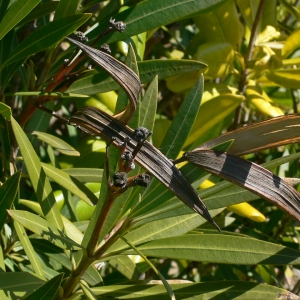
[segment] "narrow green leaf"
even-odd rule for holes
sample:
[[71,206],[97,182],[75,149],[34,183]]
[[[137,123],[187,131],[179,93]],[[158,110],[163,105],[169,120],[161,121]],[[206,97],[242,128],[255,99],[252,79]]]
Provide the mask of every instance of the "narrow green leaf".
[[[158,80],[184,73],[199,70],[206,67],[206,65],[200,62],[192,60],[186,60],[152,60],[148,61],[138,62],[139,73],[141,82],[146,83],[151,82],[155,76],[158,76]],[[113,90],[117,90],[119,87],[117,83],[110,77],[104,72],[101,72],[88,76],[78,80],[71,85],[67,91],[74,93],[90,95],[108,91]]]
[[169,295],[171,300],[176,300],[174,293],[171,287],[168,282],[164,277],[144,254],[137,248],[125,238],[121,236],[121,239],[129,245],[136,253],[142,257],[151,268],[154,272],[161,280],[166,290]]
[[56,10],[54,20],[57,20],[67,16],[76,14],[78,6],[81,1],[79,0],[75,0],[71,1],[67,0],[60,0]]
[[17,172],[5,181],[3,185],[0,188],[0,230],[1,230],[5,223],[7,217],[7,213],[6,210],[10,208],[13,202],[18,191],[20,179],[21,177],[21,172]]
[[47,24],[44,26],[38,29],[31,34],[20,44],[17,47],[6,61],[1,64],[0,71],[6,66],[20,60],[20,59],[24,59],[33,54],[43,50],[49,47],[58,42],[64,38],[75,30],[84,23],[90,18],[91,14],[78,14],[65,17]]
[[167,157],[171,159],[175,159],[178,155],[184,144],[193,126],[199,110],[201,102],[203,92],[204,84],[204,79],[203,74],[191,90],[182,104],[171,125],[169,128],[161,145],[162,151]]
[[63,171],[67,173],[72,177],[77,179],[78,181],[83,182],[97,182],[101,183],[102,182],[103,174],[103,169],[85,168],[76,168],[72,169],[64,169]]
[[[115,16],[116,20],[121,20],[126,23],[126,30],[122,33],[116,32],[112,35],[103,39],[104,42],[111,43],[119,40],[123,40],[127,38],[152,29],[186,18],[193,14],[197,14],[207,12],[213,10],[215,6],[223,3],[227,0],[212,0],[208,1],[188,0],[172,0],[156,1],[146,0],[121,12]],[[100,28],[105,28],[107,25],[107,20],[99,24]]]
[[[172,289],[178,299],[197,299],[202,300],[206,299],[221,300],[277,300],[292,299],[299,300],[300,298],[294,294],[284,289],[265,284],[261,284],[254,282],[232,281],[218,281],[195,283],[173,283],[169,281]],[[163,300],[169,300],[170,298],[168,294],[166,294],[164,286],[158,282],[150,282],[149,284],[113,285],[94,288],[92,290],[95,295],[102,297],[106,297],[118,299],[132,299]]]
[[[158,219],[153,221],[149,221],[150,217],[144,222],[148,222],[142,226],[140,221],[135,228],[125,235],[126,239],[135,245],[139,245],[152,240],[160,239],[175,236],[183,235],[196,228],[206,222],[206,220],[197,214],[193,213],[176,216],[167,217],[163,214],[158,211],[156,213]],[[119,240],[110,248],[109,248],[108,252],[112,252],[119,251],[127,247],[123,241]],[[212,217],[221,211],[219,210],[214,212],[210,212]]]
[[97,300],[97,298],[93,293],[89,286],[88,285],[85,281],[81,280],[80,283],[80,285],[84,293],[84,294],[88,300]]
[[277,85],[285,87],[285,88],[298,89],[300,82],[300,68],[296,68],[298,69],[286,69],[272,70],[266,74],[267,79],[276,83]]
[[62,273],[58,275],[57,275],[37,289],[31,294],[27,297],[24,299],[29,300],[37,300],[35,299],[44,300],[51,300],[55,298],[55,296],[57,293],[62,281],[64,274]]
[[138,280],[141,275],[141,273],[137,267],[137,265],[127,256],[119,256],[121,257],[114,258],[109,261],[109,264],[122,274],[127,278],[131,280]]
[[140,109],[140,121],[139,126],[143,126],[144,127],[151,131],[153,130],[154,126],[158,97],[158,76],[155,76],[151,83],[149,85],[142,100],[141,106]]
[[40,260],[40,259],[36,253],[31,243],[23,226],[17,222],[14,222],[14,227],[18,236],[19,239],[30,262],[35,272],[39,278],[44,279],[45,279],[41,265]]
[[7,119],[8,120],[10,120],[11,114],[11,108],[3,103],[0,103],[0,114],[4,116],[3,117]]
[[0,24],[0,40],[12,29],[41,1],[39,0],[18,0],[11,6]]
[[43,211],[45,218],[50,222],[58,229],[62,230],[63,226],[63,223],[61,218],[59,209],[56,203],[54,196],[52,192],[51,186],[42,167],[41,163],[30,142],[20,126],[13,118],[11,118],[12,128],[21,151],[24,161],[26,165],[29,176],[39,202]]
[[59,2],[57,1],[50,1],[52,2],[39,3],[24,19],[20,22],[18,26],[22,26],[30,21],[41,18],[42,17],[50,14],[50,13],[55,11]]
[[29,92],[22,92],[8,93],[4,95],[7,96],[45,96],[59,98],[87,98],[90,96],[81,94],[76,94],[60,92],[51,92],[31,91]]
[[42,163],[42,166],[47,176],[51,178],[60,185],[79,197],[80,199],[84,200],[87,204],[92,205],[96,204],[98,202],[98,198],[85,186],[74,178],[73,178],[65,172],[48,164]]
[[9,210],[8,212],[11,217],[25,227],[43,238],[49,241],[55,245],[63,249],[81,248],[81,246],[72,240],[61,231],[55,227],[49,222],[38,216],[32,213],[26,211],[16,210]]
[[[279,245],[255,239],[218,234],[195,234],[161,239],[145,243],[137,248],[147,256],[158,257],[167,257],[173,259],[184,259],[204,262],[208,262],[232,264],[241,264],[245,265],[252,264],[268,264],[281,265],[292,264],[296,265],[300,264],[300,252],[296,250]],[[126,250],[125,254],[134,254],[134,251]]]
[[33,134],[31,135],[37,136],[38,139],[50,145],[55,149],[61,153],[64,154],[71,156],[80,156],[80,153],[75,149],[67,143],[61,139],[57,137],[47,133],[35,131],[31,133]]
[[18,299],[22,299],[25,294],[30,293],[31,293],[45,283],[45,281],[44,281],[30,273],[24,272],[0,272],[0,290],[4,290],[7,293],[13,293],[16,298]]

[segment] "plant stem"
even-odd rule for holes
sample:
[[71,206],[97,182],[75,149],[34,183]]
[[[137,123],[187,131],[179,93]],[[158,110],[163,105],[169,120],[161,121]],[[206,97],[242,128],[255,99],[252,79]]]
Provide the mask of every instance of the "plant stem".
[[[262,15],[264,5],[266,1],[267,0],[260,0],[259,6],[252,27],[251,34],[249,42],[246,53],[244,57],[245,66],[245,70],[241,77],[241,79],[239,83],[239,91],[243,94],[244,94],[247,86],[247,78],[249,74],[248,64],[252,59],[253,52],[258,34],[259,30],[259,26]],[[241,122],[242,109],[243,107],[241,104],[236,110],[235,119],[233,125],[233,129],[235,129]]]

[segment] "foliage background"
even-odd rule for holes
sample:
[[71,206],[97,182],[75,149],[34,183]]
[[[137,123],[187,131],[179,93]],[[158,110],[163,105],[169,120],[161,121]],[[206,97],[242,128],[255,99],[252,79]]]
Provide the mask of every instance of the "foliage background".
[[[1,219],[0,286],[3,291],[1,298],[36,297],[48,290],[49,298],[61,297],[61,282],[78,263],[77,251],[71,251],[71,246],[81,244],[90,219],[95,208],[87,204],[98,203],[105,159],[105,142],[99,138],[85,135],[38,109],[26,120],[27,110],[43,90],[48,87],[66,58],[70,58],[75,47],[61,40],[76,30],[86,33],[92,42],[106,27],[111,16],[128,24],[124,33],[114,32],[95,44],[108,43],[114,57],[127,63],[132,68],[138,67],[145,94],[140,110],[140,117],[151,127],[155,118],[152,143],[171,158],[173,149],[187,151],[221,134],[252,123],[287,114],[298,113],[299,105],[300,61],[299,54],[300,38],[298,1],[274,0],[149,1],[57,1],[11,0],[0,3],[0,28],[1,162],[0,215]],[[124,235],[141,253],[148,256],[155,268],[151,268],[140,256],[126,256],[137,253],[119,239],[100,261],[100,271],[91,266],[84,276],[77,294],[72,297],[104,300],[107,296],[120,298],[171,297],[161,285],[146,286],[149,280],[157,280],[157,269],[170,282],[176,298],[215,299],[284,299],[289,296],[299,299],[299,225],[289,215],[251,193],[232,186],[222,189],[218,177],[202,173],[193,174],[188,178],[195,188],[209,188],[198,192],[222,229],[221,235],[176,199],[154,180],[147,190],[136,188],[121,196],[113,207],[106,230],[108,234],[120,221],[131,216],[136,223]],[[127,100],[125,94],[101,68],[87,69],[87,61],[83,61],[76,70],[84,69],[84,77],[66,76],[52,92],[68,92],[57,99],[54,94],[47,98],[47,107],[69,117],[82,106],[95,106],[111,114],[120,110]],[[259,164],[278,160],[272,171],[280,177],[299,178],[298,143],[248,154],[245,158]],[[174,137],[167,131],[175,117],[184,119],[184,112],[179,109],[188,94],[198,97],[200,107],[193,107],[195,122],[181,149],[175,149],[185,137]],[[201,104],[201,93],[189,94],[194,85],[200,80],[203,72],[205,81]],[[131,212],[140,194],[146,206]],[[252,206],[227,207],[250,200]],[[129,43],[133,46],[137,62],[131,57]],[[59,229],[68,237],[61,243]],[[111,161],[116,161],[117,153],[112,149]],[[48,228],[46,236],[42,229],[43,220]],[[53,190],[59,208],[54,205]],[[44,207],[52,202],[50,211]],[[11,115],[18,121],[8,121]],[[159,195],[158,202],[151,202],[154,198]],[[11,207],[10,216],[5,211]]]

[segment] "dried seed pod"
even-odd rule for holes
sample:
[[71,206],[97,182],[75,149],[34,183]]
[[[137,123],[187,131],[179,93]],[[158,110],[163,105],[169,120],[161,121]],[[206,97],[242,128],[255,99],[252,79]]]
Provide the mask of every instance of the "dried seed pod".
[[126,187],[128,181],[127,177],[127,173],[123,172],[116,172],[113,176],[113,184],[114,186],[122,188]]

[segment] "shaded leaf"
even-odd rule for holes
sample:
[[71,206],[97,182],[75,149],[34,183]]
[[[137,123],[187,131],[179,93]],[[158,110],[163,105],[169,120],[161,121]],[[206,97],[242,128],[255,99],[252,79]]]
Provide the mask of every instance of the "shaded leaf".
[[13,3],[6,14],[2,20],[0,24],[0,40],[24,18],[40,1],[41,0],[17,0],[19,1]]
[[78,181],[83,182],[97,182],[101,183],[102,181],[103,170],[102,169],[84,168],[76,168],[72,169],[64,169],[63,171],[67,173],[72,177],[77,179]]
[[129,68],[125,65],[108,54],[104,52],[88,46],[80,42],[70,38],[66,38],[77,46],[84,52],[94,61],[111,75],[122,87],[124,89],[130,100],[130,105],[122,112],[126,116],[126,120],[122,120],[122,117],[118,118],[121,120],[126,124],[130,121],[136,109],[138,102],[138,97],[141,87],[141,83],[139,77]]
[[[181,200],[187,205],[216,226],[216,225],[203,203],[197,195],[195,191],[183,176],[177,168],[173,165],[171,161],[149,143],[145,142],[136,156],[136,161],[144,168],[158,179],[166,186]],[[127,150],[131,152],[133,151],[137,144],[136,139],[133,133],[133,130],[121,124],[111,116],[93,107],[87,107],[78,111],[74,116],[69,119],[71,123],[79,125],[92,133],[99,135],[107,141],[111,141],[113,137],[117,138],[112,143],[115,147],[119,148],[125,137],[131,138],[127,144]]]
[[[204,262],[208,262],[232,264],[241,264],[245,265],[252,264],[272,264],[279,265],[292,264],[296,265],[300,264],[300,252],[283,246],[267,242],[252,238],[239,237],[221,234],[189,234],[187,235],[155,240],[136,247],[147,256],[160,257],[167,257],[173,259],[184,259]],[[127,250],[125,254],[134,254],[133,250]]]
[[11,108],[3,103],[0,103],[0,114],[4,116],[3,117],[7,119],[8,120],[10,120],[11,114]]
[[28,293],[31,293],[38,288],[43,284],[44,284],[44,281],[35,276],[30,273],[26,272],[0,272],[0,290],[3,290],[10,293],[14,292],[14,295],[20,299]]
[[1,70],[6,66],[15,62],[20,61],[20,59],[24,59],[33,54],[43,50],[49,47],[58,42],[71,33],[84,23],[90,18],[91,14],[76,14],[78,15],[73,15],[62,18],[56,21],[51,22],[47,24],[33,32],[16,47],[7,60],[4,61],[0,67]]
[[184,159],[193,164],[207,171],[223,178],[251,191],[252,192],[273,203],[292,216],[297,220],[300,221],[300,193],[282,179],[261,166],[233,155],[222,152],[219,152],[211,150],[196,150],[198,151],[186,152],[184,155]]
[[[178,300],[179,299],[195,299],[232,300],[269,300],[292,299],[299,300],[300,298],[294,294],[280,288],[265,284],[261,284],[253,282],[233,281],[219,281],[195,283],[185,283],[173,284],[169,281],[172,289]],[[102,297],[122,299],[142,299],[146,297],[149,300],[169,300],[170,296],[166,292],[164,286],[161,284],[148,284],[142,283],[140,284],[103,286],[92,289],[93,293]]]
[[[146,0],[119,13],[115,16],[116,20],[121,20],[126,23],[126,30],[122,33],[116,32],[110,36],[106,36],[103,41],[110,43],[120,40],[122,40],[148,30],[152,29],[186,18],[191,15],[211,11],[217,6],[225,2],[227,0],[211,0],[208,2],[193,0],[186,1],[184,0],[172,0],[156,1]],[[105,28],[107,21],[103,21],[99,26]]]
[[4,183],[0,188],[0,230],[1,230],[5,223],[7,217],[7,213],[6,210],[10,208],[15,198],[18,191],[20,179],[21,177],[21,172],[17,172],[7,179]]
[[287,115],[252,124],[224,134],[216,138],[204,143],[195,150],[203,148],[204,149],[210,149],[217,145],[229,140],[232,139],[234,140],[231,146],[227,151],[229,154],[242,155],[255,152],[273,147],[288,144],[300,142],[300,129],[299,125],[300,121],[300,115]]
[[26,300],[34,300],[38,299],[43,300],[47,300],[54,299],[57,293],[63,278],[64,274],[62,273],[58,275],[57,275],[37,289],[31,294],[27,297],[26,296]]
[[26,211],[16,210],[9,210],[8,212],[11,217],[18,222],[28,229],[57,246],[63,249],[70,249],[73,247],[77,247],[81,248],[81,246],[73,241],[61,231],[52,225],[51,223],[36,215]]

